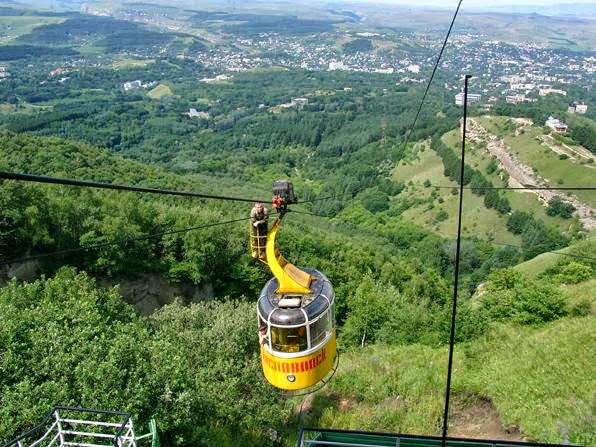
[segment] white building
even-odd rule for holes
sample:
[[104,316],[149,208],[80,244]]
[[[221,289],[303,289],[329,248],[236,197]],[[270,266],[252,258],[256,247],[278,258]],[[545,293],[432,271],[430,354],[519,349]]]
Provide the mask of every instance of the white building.
[[124,90],[127,91],[133,90],[137,89],[142,88],[142,84],[141,80],[135,80],[133,81],[125,82],[123,85]]
[[329,63],[328,71],[340,70],[346,70],[349,68],[341,61],[333,61]]
[[[467,102],[468,105],[478,102],[482,99],[480,94],[472,94],[468,93]],[[458,105],[463,106],[464,102],[464,93],[462,92],[455,95],[455,104]]]
[[218,75],[213,78],[203,77],[205,78],[200,79],[200,82],[208,83],[212,83],[220,81],[224,81],[232,78],[232,76],[225,74],[222,74]]
[[308,105],[308,98],[301,97],[299,98],[293,98],[291,101],[292,106],[300,108],[305,107],[303,106]]
[[575,111],[580,114],[584,114],[587,112],[588,108],[588,106],[584,104],[577,104],[575,107]]
[[539,91],[539,95],[541,96],[545,96],[548,94],[552,93],[564,95],[564,96],[567,95],[567,92],[563,90],[558,89],[554,89],[550,87],[546,87],[544,88],[540,88]]
[[521,103],[525,101],[525,95],[523,94],[517,94],[515,95],[510,95],[505,97],[507,103],[514,104]]
[[407,72],[408,71],[414,73],[419,73],[420,69],[420,66],[415,64],[411,64],[406,67]]
[[513,90],[523,90],[527,92],[531,91],[532,90],[536,87],[536,85],[532,83],[511,83],[510,88]]
[[393,74],[394,72],[394,68],[392,67],[388,67],[390,68],[379,68],[375,69],[376,74],[377,73],[388,74]]
[[568,127],[566,124],[555,118],[551,116],[548,116],[550,117],[546,120],[545,125],[553,130],[558,133],[564,133],[567,131]]

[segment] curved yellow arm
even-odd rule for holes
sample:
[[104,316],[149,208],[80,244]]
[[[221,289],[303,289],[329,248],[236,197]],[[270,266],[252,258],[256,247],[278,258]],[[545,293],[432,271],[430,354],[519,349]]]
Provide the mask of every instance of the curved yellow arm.
[[278,281],[279,286],[276,293],[294,293],[303,294],[310,293],[310,285],[313,279],[310,275],[287,261],[279,252],[276,247],[275,241],[276,235],[279,229],[281,221],[279,216],[274,223],[267,236],[266,251],[266,257],[267,263],[271,271]]

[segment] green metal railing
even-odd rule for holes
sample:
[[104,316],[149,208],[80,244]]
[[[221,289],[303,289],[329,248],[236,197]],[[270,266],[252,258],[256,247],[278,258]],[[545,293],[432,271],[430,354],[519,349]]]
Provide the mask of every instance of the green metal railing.
[[[151,420],[148,434],[137,437],[135,435],[131,414],[127,412],[100,410],[76,407],[56,406],[48,413],[38,425],[15,439],[7,443],[2,447],[62,447],[75,446],[118,447],[139,447],[147,444],[150,439],[151,447],[160,447],[155,420]],[[144,439],[148,440],[143,443],[137,442]]]
[[424,436],[358,431],[339,430],[309,427],[300,430],[297,447],[373,447],[383,446],[390,447],[442,447],[444,441],[446,447],[571,447],[569,445],[497,440],[485,440],[458,438],[445,438],[434,436]]

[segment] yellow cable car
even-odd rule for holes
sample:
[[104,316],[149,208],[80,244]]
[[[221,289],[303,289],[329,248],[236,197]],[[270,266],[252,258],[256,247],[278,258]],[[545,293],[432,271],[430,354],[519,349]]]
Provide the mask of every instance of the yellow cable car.
[[[265,250],[267,264],[275,276],[265,284],[257,303],[257,311],[259,323],[259,336],[261,343],[261,358],[263,373],[268,382],[279,389],[290,391],[311,390],[319,384],[324,384],[333,374],[337,366],[338,356],[336,344],[334,291],[332,285],[325,275],[314,269],[299,269],[281,256],[275,245],[275,239],[288,203],[294,201],[280,195],[284,199],[280,209],[275,205],[279,203],[280,193],[274,199],[274,206],[280,210],[280,215],[268,233]],[[251,234],[252,253],[259,252],[258,235]]]

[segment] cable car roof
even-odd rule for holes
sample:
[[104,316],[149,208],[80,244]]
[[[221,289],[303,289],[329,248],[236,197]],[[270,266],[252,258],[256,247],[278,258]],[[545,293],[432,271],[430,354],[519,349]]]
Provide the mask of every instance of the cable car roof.
[[[334,300],[334,293],[332,285],[325,275],[314,269],[305,268],[304,271],[310,274],[315,278],[311,285],[311,292],[307,294],[282,294],[276,293],[278,286],[277,278],[273,278],[267,282],[261,293],[258,303],[258,311],[262,319],[275,325],[286,326],[292,326],[304,324],[315,319],[326,311]],[[299,306],[294,307],[285,307],[284,302],[288,298],[300,298]]]

